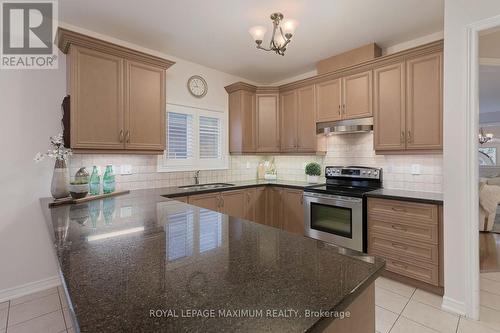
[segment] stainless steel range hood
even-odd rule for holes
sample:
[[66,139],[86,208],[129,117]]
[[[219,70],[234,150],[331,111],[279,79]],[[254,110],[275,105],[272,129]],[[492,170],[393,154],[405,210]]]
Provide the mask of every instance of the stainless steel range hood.
[[352,119],[348,120],[344,120],[331,122],[317,123],[317,134],[323,134],[328,135],[339,134],[358,133],[369,132],[373,130],[373,117],[367,117],[369,118]]

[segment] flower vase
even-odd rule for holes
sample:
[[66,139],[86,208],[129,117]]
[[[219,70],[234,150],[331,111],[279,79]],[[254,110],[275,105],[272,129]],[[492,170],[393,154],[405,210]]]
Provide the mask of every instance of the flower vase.
[[319,176],[313,175],[307,175],[307,182],[311,184],[315,184],[319,182]]
[[69,173],[66,165],[66,161],[63,159],[56,159],[52,178],[51,187],[51,193],[54,199],[59,199],[64,198],[69,196]]

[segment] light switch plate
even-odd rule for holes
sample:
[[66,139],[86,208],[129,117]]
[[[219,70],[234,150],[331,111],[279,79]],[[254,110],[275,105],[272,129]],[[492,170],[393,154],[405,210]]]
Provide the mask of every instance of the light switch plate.
[[250,162],[246,162],[246,169],[250,169]]
[[120,208],[120,217],[123,218],[131,217],[132,215],[132,207],[130,206],[124,206]]
[[414,175],[420,175],[421,173],[421,168],[420,164],[412,164],[411,167],[411,174]]
[[123,175],[131,175],[132,173],[132,167],[133,166],[129,165],[123,164],[125,165],[121,165],[120,170],[120,174]]

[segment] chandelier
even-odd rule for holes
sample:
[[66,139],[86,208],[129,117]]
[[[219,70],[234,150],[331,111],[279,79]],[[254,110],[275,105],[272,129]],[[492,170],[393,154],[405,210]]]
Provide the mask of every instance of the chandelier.
[[485,135],[483,128],[480,128],[479,138],[479,142],[480,144],[484,144],[492,140],[493,138],[493,134],[491,133],[486,133]]
[[249,32],[252,36],[256,44],[258,49],[275,52],[277,54],[284,56],[286,48],[290,41],[295,29],[297,25],[297,22],[291,19],[283,20],[283,14],[279,13],[273,13],[270,17],[273,22],[273,30],[271,38],[269,45],[269,49],[262,46],[263,38],[267,30],[264,26],[255,26],[249,29]]

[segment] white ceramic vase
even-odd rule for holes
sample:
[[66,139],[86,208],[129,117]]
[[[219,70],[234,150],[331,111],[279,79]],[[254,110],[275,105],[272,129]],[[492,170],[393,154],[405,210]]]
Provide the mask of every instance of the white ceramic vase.
[[319,176],[307,175],[307,182],[311,184],[315,184],[318,183],[319,179]]
[[56,159],[52,178],[51,187],[51,193],[54,199],[59,199],[64,198],[69,196],[69,173],[66,164],[65,160],[61,159]]

